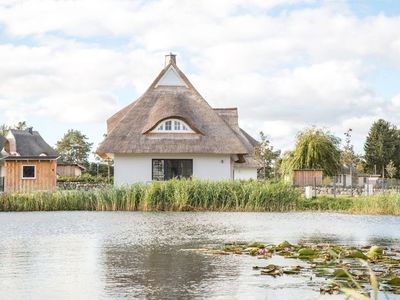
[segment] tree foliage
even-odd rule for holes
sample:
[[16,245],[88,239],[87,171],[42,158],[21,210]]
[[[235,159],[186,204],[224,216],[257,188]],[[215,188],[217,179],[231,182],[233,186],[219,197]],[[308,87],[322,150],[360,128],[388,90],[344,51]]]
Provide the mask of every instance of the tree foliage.
[[282,173],[284,174],[290,172],[294,169],[322,169],[325,175],[335,175],[340,169],[340,149],[339,151],[340,140],[329,132],[320,128],[312,127],[300,132],[297,136],[296,145],[294,151],[286,154],[282,163]]
[[12,129],[24,130],[28,128],[26,121],[21,121],[19,122],[13,126],[11,126],[4,124],[0,125],[0,136],[6,136],[11,128]]
[[8,132],[10,129],[10,127],[5,124],[1,124],[3,125],[0,125],[0,136],[6,136]]
[[374,122],[370,129],[364,146],[367,171],[372,172],[376,169],[377,173],[381,173],[383,178],[385,175],[385,168],[392,159],[395,165],[399,163],[399,159],[400,139],[399,132],[395,126],[384,120],[382,119]]
[[24,130],[28,128],[26,121],[21,121],[17,123],[14,127],[15,129],[20,130]]
[[393,161],[391,159],[390,161],[387,165],[386,168],[386,172],[389,178],[393,178],[396,174],[397,173],[397,169]]
[[350,128],[344,133],[345,137],[345,142],[342,153],[341,154],[340,160],[342,165],[353,168],[357,162],[359,158],[355,153],[354,151],[354,147],[351,141],[352,129]]
[[273,176],[274,170],[274,165],[275,161],[280,155],[280,151],[274,149],[270,142],[265,134],[261,130],[260,135],[260,141],[259,145],[255,147],[255,156],[256,160],[260,163],[262,167],[259,171],[259,178],[269,178]]
[[87,137],[79,131],[77,130],[70,129],[63,137],[60,141],[57,142],[56,147],[57,152],[60,154],[62,160],[68,162],[80,163],[87,165],[88,159],[92,145],[92,143],[89,143]]

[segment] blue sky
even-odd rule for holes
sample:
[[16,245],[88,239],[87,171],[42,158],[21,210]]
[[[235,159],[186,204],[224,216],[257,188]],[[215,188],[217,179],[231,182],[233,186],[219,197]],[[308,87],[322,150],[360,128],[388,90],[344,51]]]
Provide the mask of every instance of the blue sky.
[[151,1],[112,1],[102,0],[60,1],[46,0],[38,1],[3,0],[0,5],[0,123],[12,124],[24,119],[42,134],[49,143],[55,144],[69,128],[81,130],[97,146],[106,130],[106,119],[121,108],[138,98],[162,69],[165,55],[171,51],[178,54],[178,64],[208,102],[215,107],[239,107],[240,125],[256,137],[261,129],[267,134],[276,148],[287,150],[293,147],[296,133],[307,126],[315,125],[327,128],[341,138],[348,128],[353,128],[353,141],[358,152],[362,152],[365,137],[373,121],[383,117],[399,126],[400,112],[400,1],[391,0],[372,1],[254,0],[186,1],[171,0]]

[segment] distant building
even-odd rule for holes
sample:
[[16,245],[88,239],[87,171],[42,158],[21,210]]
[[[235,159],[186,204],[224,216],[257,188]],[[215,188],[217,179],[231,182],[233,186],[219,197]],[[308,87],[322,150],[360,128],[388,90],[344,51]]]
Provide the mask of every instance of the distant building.
[[381,175],[379,174],[361,174],[359,175],[358,176],[358,185],[360,186],[364,186],[367,184],[375,186],[378,182],[381,177]]
[[350,167],[344,166],[341,167],[341,172],[335,176],[334,177],[333,179],[335,180],[335,185],[341,187],[349,187],[354,185],[354,182],[357,177],[355,176],[356,172],[356,170],[353,166],[352,170],[350,170]]
[[45,142],[38,132],[30,128],[26,130],[10,130],[6,137],[0,137],[0,191],[11,192],[27,192],[41,190],[54,190],[56,187],[57,152]]
[[78,177],[82,175],[82,172],[86,170],[86,168],[82,165],[77,163],[69,162],[65,162],[61,160],[58,160],[57,165],[57,176],[70,177]]
[[258,142],[238,126],[238,112],[236,108],[223,108],[213,109],[203,98],[177,66],[175,55],[166,55],[166,62],[165,67],[147,90],[140,98],[117,113],[107,120],[107,136],[96,152],[103,158],[110,158],[114,160],[114,182],[118,185],[139,182],[148,182],[152,180],[166,180],[174,178],[192,178],[212,180],[241,179],[257,178],[257,171],[259,165],[253,158],[254,148]]
[[285,179],[287,182],[291,182],[293,185],[301,187],[308,186],[314,186],[314,185],[318,186],[322,185],[323,175],[323,170],[317,169],[294,169],[292,175],[290,176],[286,176]]

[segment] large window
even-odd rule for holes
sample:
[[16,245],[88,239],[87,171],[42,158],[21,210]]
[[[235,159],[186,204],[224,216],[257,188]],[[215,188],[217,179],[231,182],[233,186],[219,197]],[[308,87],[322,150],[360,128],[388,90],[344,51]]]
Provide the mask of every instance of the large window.
[[22,178],[25,179],[35,179],[36,177],[36,167],[34,166],[22,166]]
[[184,121],[177,119],[167,119],[158,124],[156,128],[153,132],[161,132],[159,133],[168,132],[189,133],[193,133],[193,131]]
[[192,177],[193,173],[193,159],[152,159],[152,180],[169,180],[175,178],[188,178]]

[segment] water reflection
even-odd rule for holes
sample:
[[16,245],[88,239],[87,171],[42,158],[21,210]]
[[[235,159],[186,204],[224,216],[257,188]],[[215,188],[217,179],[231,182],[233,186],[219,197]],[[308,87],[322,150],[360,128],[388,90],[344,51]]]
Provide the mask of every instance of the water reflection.
[[287,240],[292,243],[303,241],[344,244],[360,246],[365,244],[400,245],[400,218],[379,216],[355,216],[335,214],[286,213],[140,213],[51,212],[47,213],[16,213],[0,214],[0,299],[98,299],[145,298],[156,299],[201,298],[304,299],[317,298],[319,294],[318,285],[307,283],[308,278],[288,277],[273,278],[262,276],[252,270],[253,265],[271,263],[247,256],[210,256],[183,250],[234,241],[263,241],[267,243],[277,243]]
[[[193,292],[198,293],[198,288],[204,280],[211,280],[217,277],[216,271],[216,267],[212,262],[213,258],[209,256],[200,255],[194,252],[188,251],[182,251],[178,248],[159,247],[155,245],[148,247],[142,247],[132,246],[121,249],[116,245],[112,247],[105,248],[106,281],[106,290],[107,294],[119,297],[132,296],[143,296],[147,298],[158,299],[172,297],[179,295],[185,295],[190,296]],[[232,274],[238,274],[238,272],[232,272]]]

